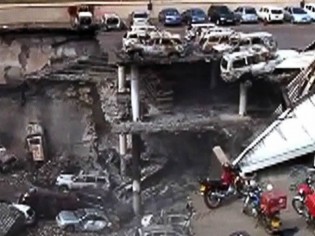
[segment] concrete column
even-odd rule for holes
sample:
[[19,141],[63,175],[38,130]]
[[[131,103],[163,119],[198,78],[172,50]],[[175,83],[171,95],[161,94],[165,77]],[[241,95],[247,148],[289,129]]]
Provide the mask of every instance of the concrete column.
[[241,82],[240,85],[240,89],[239,106],[239,115],[241,116],[245,116],[247,111],[247,87],[245,82]]
[[140,183],[141,173],[140,164],[139,164],[141,152],[140,147],[141,149],[141,139],[140,135],[136,134],[132,134],[132,165],[133,185],[133,209],[136,216],[139,217],[141,214],[141,181]]
[[211,90],[215,89],[217,85],[217,81],[219,76],[218,63],[218,61],[217,60],[213,60],[210,65],[211,65],[210,87]]
[[131,83],[131,101],[132,113],[133,121],[139,121],[140,119],[140,99],[139,80],[139,72],[137,66],[133,65],[132,67],[131,65],[131,77],[130,75]]
[[118,65],[118,93],[122,93],[125,92],[126,88],[125,87],[126,78],[125,71],[125,67],[120,65],[119,67]]
[[125,134],[120,134],[119,137],[119,145],[120,163],[120,173],[123,178],[126,176],[126,161],[125,157],[127,152],[127,135]]

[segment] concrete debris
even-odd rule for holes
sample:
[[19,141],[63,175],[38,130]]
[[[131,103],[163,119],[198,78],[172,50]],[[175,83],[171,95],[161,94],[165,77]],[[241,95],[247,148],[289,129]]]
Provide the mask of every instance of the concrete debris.
[[0,203],[0,213],[1,211],[0,218],[0,235],[3,236],[14,236],[18,234],[23,230],[24,226],[24,215],[18,210],[7,203]]

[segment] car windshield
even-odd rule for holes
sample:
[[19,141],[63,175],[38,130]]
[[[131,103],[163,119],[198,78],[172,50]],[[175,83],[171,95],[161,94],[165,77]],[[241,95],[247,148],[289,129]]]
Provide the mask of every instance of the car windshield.
[[292,12],[295,14],[306,14],[306,12],[301,8],[292,8]]
[[228,7],[224,6],[221,6],[217,7],[218,12],[219,12],[224,14],[225,12],[226,14],[231,12]]
[[179,12],[175,9],[167,9],[166,11],[165,9],[165,14],[168,15],[179,15]]
[[270,11],[272,12],[270,13],[275,14],[282,14],[282,10],[277,10],[275,9]]
[[86,214],[84,210],[85,209],[80,209],[74,212],[74,213],[77,218],[82,219]]
[[134,18],[148,18],[148,14],[146,13],[135,13],[134,16]]
[[246,10],[245,8],[245,13],[248,14],[256,14],[256,10],[253,8],[247,8]]
[[200,9],[192,9],[192,15],[203,16],[205,16],[205,13]]

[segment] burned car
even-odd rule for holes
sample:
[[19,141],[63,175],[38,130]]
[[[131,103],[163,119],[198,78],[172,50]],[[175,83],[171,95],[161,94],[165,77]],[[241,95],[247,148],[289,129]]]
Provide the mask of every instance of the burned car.
[[185,56],[185,49],[181,40],[176,37],[173,38],[169,37],[165,37],[161,36],[163,37],[151,37],[147,40],[143,42],[130,45],[124,49],[125,53],[132,58],[142,58],[147,56],[158,57],[167,57],[171,59],[177,59],[181,57]]
[[105,13],[102,17],[101,21],[102,27],[105,31],[114,30],[121,30],[123,27],[123,23],[120,17],[115,13]]
[[2,145],[0,145],[0,173],[7,173],[11,170],[17,167],[18,165],[18,158],[14,155],[8,152],[6,148]]
[[145,30],[143,29],[137,29],[130,31],[126,32],[123,36],[122,42],[122,46],[123,50],[125,50],[132,45],[139,43],[141,43],[150,38],[150,33],[152,29]]
[[273,36],[273,35],[267,32],[253,32],[251,33],[235,33],[230,37],[229,42],[230,46],[235,52],[235,49],[242,50],[255,45],[259,45],[263,46],[268,49],[269,53],[276,53],[277,49],[277,42]]
[[201,38],[199,42],[199,45],[202,52],[207,53],[214,52],[212,51],[220,52],[225,49],[224,45],[228,45],[229,39],[229,38],[233,32],[233,31],[228,30],[224,30],[222,31],[213,31],[208,33]]
[[37,217],[40,218],[51,219],[55,218],[60,211],[65,210],[75,210],[84,207],[84,205],[81,201],[76,194],[70,193],[57,193],[53,191],[45,189],[34,188],[30,188],[29,190],[19,196],[17,203],[30,206],[34,210]]
[[212,23],[202,23],[198,24],[192,24],[187,27],[185,34],[185,39],[189,41],[193,40],[200,36],[202,33],[203,32],[209,30],[207,29],[211,29],[216,28],[216,25]]
[[107,191],[110,187],[110,183],[109,176],[107,173],[98,171],[92,171],[88,172],[80,171],[81,172],[77,175],[69,174],[62,174],[57,177],[56,182],[56,186],[62,191],[66,191],[79,189],[88,188],[98,188],[107,189]]
[[27,134],[25,141],[25,144],[29,159],[34,162],[37,163],[41,163],[45,161],[46,160],[44,130],[43,128],[39,123],[35,122],[30,122],[27,126],[26,132]]
[[151,225],[170,225],[179,226],[185,228],[192,234],[191,218],[188,214],[174,213],[168,213],[163,210],[162,210],[160,214],[160,215],[149,214],[142,217],[141,222],[142,227],[147,227]]
[[222,79],[227,82],[233,82],[239,79],[243,76],[248,75],[258,78],[260,77],[264,77],[273,72],[277,64],[281,62],[284,59],[278,55],[273,55],[265,51],[261,50],[256,52],[252,50],[247,50],[243,51],[231,53],[226,53],[223,57],[220,64],[221,76]]

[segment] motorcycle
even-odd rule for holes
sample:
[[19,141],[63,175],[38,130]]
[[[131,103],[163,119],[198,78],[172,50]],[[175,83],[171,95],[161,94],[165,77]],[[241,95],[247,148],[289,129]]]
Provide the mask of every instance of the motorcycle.
[[256,218],[258,216],[260,205],[260,199],[262,191],[261,187],[258,185],[253,181],[251,181],[248,187],[244,197],[243,206],[242,212],[245,214]]
[[307,197],[315,192],[313,186],[312,187],[313,179],[312,181],[311,177],[307,177],[304,182],[300,183],[297,187],[297,192],[296,196],[293,197],[292,202],[293,209],[297,212],[298,215],[305,217],[308,222],[310,215],[309,217],[308,211],[306,205],[306,201]]
[[223,171],[220,180],[215,180],[208,178],[201,179],[199,182],[200,188],[200,193],[203,197],[206,206],[210,209],[214,209],[218,207],[224,199],[229,197],[238,195],[243,194],[244,187],[246,183],[245,179],[240,176],[240,172],[239,168],[229,165],[227,166],[223,166]]
[[257,187],[249,190],[246,195],[243,207],[243,212],[248,215],[249,215],[257,219],[257,224],[261,224],[264,228],[267,233],[273,235],[271,234],[279,233],[281,229],[282,221],[281,223],[280,212],[282,209],[286,209],[287,201],[287,196],[281,192],[272,190],[272,188],[267,189],[267,191],[262,191],[261,187]]

